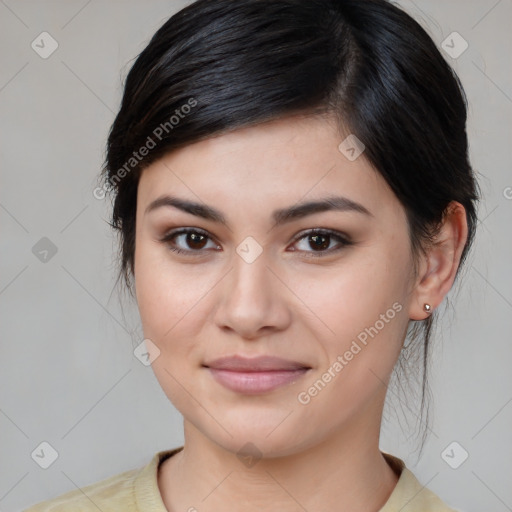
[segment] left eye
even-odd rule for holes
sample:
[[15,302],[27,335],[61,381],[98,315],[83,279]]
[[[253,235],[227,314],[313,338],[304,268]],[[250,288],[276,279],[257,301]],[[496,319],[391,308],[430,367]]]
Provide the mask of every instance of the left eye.
[[[304,246],[309,247],[313,247],[313,251],[309,251],[306,249],[298,249],[311,254],[307,257],[320,257],[340,250],[344,247],[351,245],[352,243],[347,237],[337,232],[329,230],[314,229],[302,234],[302,235],[296,239],[296,243],[305,240]],[[333,249],[331,245],[332,240],[334,239],[338,240],[338,247]]]

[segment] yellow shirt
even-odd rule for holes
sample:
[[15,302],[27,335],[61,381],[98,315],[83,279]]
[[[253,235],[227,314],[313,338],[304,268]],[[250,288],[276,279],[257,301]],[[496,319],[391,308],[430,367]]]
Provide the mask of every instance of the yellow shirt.
[[[73,490],[53,499],[42,502],[27,509],[23,512],[96,512],[100,511],[105,512],[168,512],[162,500],[158,485],[157,477],[159,464],[169,457],[184,448],[180,447],[175,449],[157,452],[149,463],[144,467],[127,471],[82,488]],[[444,504],[433,492],[421,485],[412,472],[405,467],[405,463],[400,459],[389,454],[382,452],[385,458],[393,469],[400,474],[397,484],[385,505],[378,512],[457,512]]]

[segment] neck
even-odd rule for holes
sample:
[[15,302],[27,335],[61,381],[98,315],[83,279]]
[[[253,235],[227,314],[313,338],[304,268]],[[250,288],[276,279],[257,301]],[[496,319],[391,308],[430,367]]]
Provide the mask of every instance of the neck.
[[380,423],[368,421],[367,417],[315,445],[285,457],[263,458],[250,467],[244,466],[233,453],[212,442],[191,424],[185,420],[185,440],[184,449],[163,463],[159,475],[159,485],[164,503],[170,512],[185,511],[233,511],[242,509],[247,512],[263,510],[284,512],[302,510],[310,512],[333,510],[340,512],[377,512],[383,507],[397,483],[398,477],[386,462],[378,447]]

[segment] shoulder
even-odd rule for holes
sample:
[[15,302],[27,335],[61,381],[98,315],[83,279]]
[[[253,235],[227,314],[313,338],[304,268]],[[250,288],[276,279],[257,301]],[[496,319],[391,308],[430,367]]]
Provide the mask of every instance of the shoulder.
[[52,499],[36,504],[22,512],[99,512],[117,512],[121,510],[125,512],[136,512],[149,509],[157,511],[165,511],[158,488],[157,476],[160,463],[167,458],[180,451],[184,447],[157,452],[146,466],[126,471],[81,488],[75,489]]
[[395,512],[399,510],[402,512],[458,512],[455,509],[451,508],[438,496],[424,485],[421,484],[413,473],[407,468],[402,460],[392,455],[383,453],[384,456],[388,462],[400,475],[396,486],[385,505],[379,512]]
[[131,512],[136,510],[133,501],[133,484],[139,471],[134,469],[116,475],[81,488],[70,491],[57,497],[37,504],[25,510],[24,512],[89,512],[101,510],[104,512],[108,512],[121,509],[127,512]]

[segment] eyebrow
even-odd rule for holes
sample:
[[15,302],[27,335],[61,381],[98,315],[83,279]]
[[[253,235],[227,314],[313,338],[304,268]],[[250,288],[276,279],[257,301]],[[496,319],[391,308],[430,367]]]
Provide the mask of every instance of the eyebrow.
[[[372,217],[374,216],[368,209],[361,204],[342,196],[330,196],[316,201],[299,203],[287,208],[275,210],[272,215],[275,225],[281,225],[317,213],[329,211],[352,212],[357,212]],[[184,199],[168,195],[164,195],[151,202],[146,209],[144,215],[163,207],[173,207],[192,215],[228,226],[228,222],[222,212],[210,206]]]

